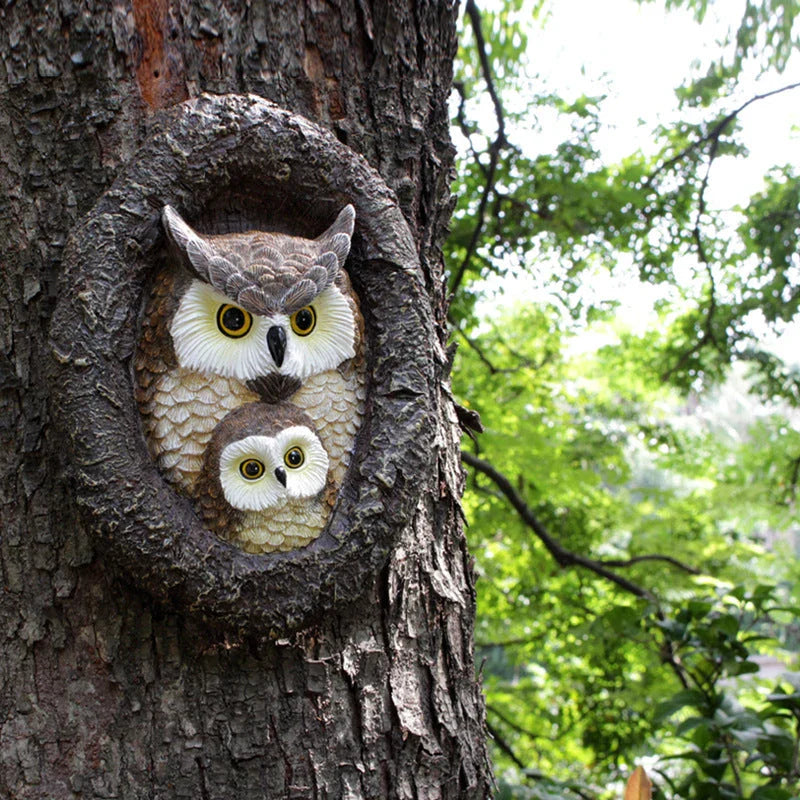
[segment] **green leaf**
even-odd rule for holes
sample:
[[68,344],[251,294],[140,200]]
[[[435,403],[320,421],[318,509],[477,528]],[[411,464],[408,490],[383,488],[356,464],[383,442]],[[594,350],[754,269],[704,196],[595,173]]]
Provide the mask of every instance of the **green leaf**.
[[773,786],[763,786],[755,789],[750,796],[750,800],[797,800],[797,795],[789,790],[784,788]]
[[654,716],[655,723],[661,723],[673,716],[677,712],[687,707],[695,708],[699,708],[706,704],[706,699],[701,691],[694,689],[689,689],[678,692],[668,699],[657,704]]

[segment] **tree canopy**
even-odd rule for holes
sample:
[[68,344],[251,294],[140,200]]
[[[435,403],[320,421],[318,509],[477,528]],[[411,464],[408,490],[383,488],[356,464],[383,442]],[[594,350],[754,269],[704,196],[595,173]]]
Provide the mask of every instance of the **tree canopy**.
[[[456,67],[453,124],[461,146],[456,189],[458,199],[447,249],[456,357],[453,388],[469,428],[478,412],[484,431],[464,439],[463,462],[469,476],[465,505],[478,578],[477,643],[502,798],[620,798],[624,779],[642,759],[663,797],[794,799],[800,779],[800,674],[789,671],[766,680],[758,670],[765,656],[796,666],[800,645],[796,508],[800,471],[800,370],[767,345],[767,335],[795,329],[800,308],[800,176],[797,163],[777,164],[764,176],[762,187],[743,205],[721,202],[714,185],[725,159],[747,159],[740,120],[745,110],[763,103],[798,103],[800,84],[787,78],[800,59],[800,3],[748,0],[710,61],[700,62],[675,93],[675,104],[649,129],[651,146],[610,161],[597,143],[607,124],[603,97],[560,94],[538,81],[536,37],[547,35],[548,3],[517,0],[479,6],[467,0]],[[666,8],[690,10],[700,26],[718,9],[704,0],[666,0]],[[631,324],[624,295],[653,306],[646,325]],[[562,142],[546,151],[536,147],[544,124],[567,132]]]

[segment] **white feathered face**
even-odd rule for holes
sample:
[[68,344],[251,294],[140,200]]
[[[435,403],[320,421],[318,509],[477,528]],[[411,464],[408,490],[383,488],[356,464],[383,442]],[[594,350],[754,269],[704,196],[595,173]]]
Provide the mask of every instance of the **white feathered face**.
[[181,300],[170,327],[175,353],[180,366],[194,371],[246,381],[271,373],[278,373],[302,380],[312,375],[332,369],[355,355],[355,322],[352,309],[347,299],[334,284],[320,292],[310,304],[290,315],[279,313],[269,316],[255,315],[236,305],[209,284],[193,279]]
[[318,494],[326,485],[329,461],[327,454],[315,433],[305,426],[291,426],[272,436],[251,435],[227,445],[220,454],[219,476],[224,496],[231,506],[241,511],[263,511],[275,506],[284,500],[310,498]]

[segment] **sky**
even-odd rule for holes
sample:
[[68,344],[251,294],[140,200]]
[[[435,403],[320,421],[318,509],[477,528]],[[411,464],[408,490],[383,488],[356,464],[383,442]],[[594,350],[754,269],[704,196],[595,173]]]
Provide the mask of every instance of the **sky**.
[[[691,67],[698,59],[704,66],[721,52],[717,42],[731,26],[737,27],[744,0],[712,0],[704,24],[698,25],[690,13],[679,8],[666,13],[662,1],[640,5],[632,0],[552,0],[539,28],[534,26],[528,44],[537,84],[566,96],[606,94],[600,111],[604,126],[596,141],[606,160],[613,161],[638,149],[653,153],[652,128],[678,114],[675,88],[698,72]],[[707,195],[709,207],[723,209],[745,204],[750,196],[762,187],[764,174],[773,164],[798,163],[800,148],[800,89],[790,93],[755,103],[741,114],[742,138],[750,153],[746,159],[722,158],[715,163]],[[590,281],[598,294],[614,293],[621,299],[626,320],[635,331],[645,328],[653,322],[649,309],[659,294],[650,287],[634,288],[629,276],[598,274]],[[734,108],[754,95],[774,90],[794,81],[800,73],[800,60],[797,56],[782,75],[746,75],[729,107]],[[527,143],[533,153],[550,151],[567,135],[565,129],[546,125]],[[779,356],[796,363],[800,355],[796,342],[800,329],[796,326],[780,339],[764,333]],[[525,278],[508,280],[504,286],[506,297],[520,298],[532,292],[531,281]]]
[[[603,117],[615,123],[598,141],[604,153],[613,160],[631,151],[631,145],[652,152],[649,130],[659,121],[667,122],[676,105],[674,90],[692,73],[692,62],[699,60],[706,64],[720,53],[717,43],[730,26],[737,26],[744,3],[733,0],[713,1],[702,25],[697,24],[689,12],[679,8],[666,13],[661,2],[640,5],[630,0],[554,0],[544,27],[532,44],[540,77],[564,91],[592,93],[594,87],[608,89],[608,97],[603,106]],[[752,155],[715,175],[714,189],[720,199],[740,204],[761,187],[761,179],[766,169],[776,163],[799,160],[800,136],[790,128],[800,125],[800,89],[793,94],[759,102],[742,113],[744,139]],[[797,57],[783,75],[767,76],[758,81],[753,74],[747,75],[731,104],[732,108],[750,97],[796,81],[800,68]],[[640,127],[638,119],[651,123]]]

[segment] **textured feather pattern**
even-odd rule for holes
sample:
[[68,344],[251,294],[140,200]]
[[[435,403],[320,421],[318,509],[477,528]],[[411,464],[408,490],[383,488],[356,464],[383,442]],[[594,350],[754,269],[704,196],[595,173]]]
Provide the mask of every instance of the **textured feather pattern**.
[[332,480],[338,487],[344,479],[350,460],[355,438],[364,416],[365,392],[363,375],[351,364],[342,371],[332,370],[312,376],[304,381],[300,390],[292,396],[291,402],[304,411],[314,420],[318,435],[328,453]]
[[322,502],[304,503],[297,501],[287,501],[281,505],[271,509],[268,516],[261,512],[244,512],[237,524],[226,538],[247,552],[256,554],[279,551],[287,551],[306,546],[318,537],[330,514],[330,506]]
[[230,411],[246,403],[255,401],[259,398],[238,380],[219,377],[212,378],[180,367],[176,368],[160,377],[151,401],[140,407],[145,423],[145,430],[151,455],[161,471],[170,482],[191,494],[202,467],[203,455],[215,428]]
[[291,314],[311,302],[315,296],[333,283],[349,252],[355,214],[352,206],[346,206],[329,229],[315,240],[258,231],[233,235],[200,235],[187,224],[173,208],[166,206],[162,214],[164,225],[171,241],[197,275],[233,301],[254,314],[269,315],[276,312]]
[[365,413],[366,388],[364,323],[356,297],[347,274],[343,269],[337,277],[336,286],[349,303],[355,327],[355,357],[341,364],[338,369],[321,372],[304,379],[301,387],[291,398],[292,403],[306,412],[315,424],[317,433],[329,455],[331,479],[336,486],[341,486],[349,465],[357,434]]

